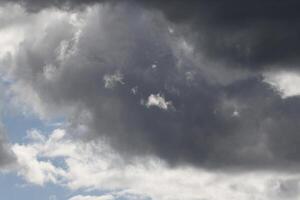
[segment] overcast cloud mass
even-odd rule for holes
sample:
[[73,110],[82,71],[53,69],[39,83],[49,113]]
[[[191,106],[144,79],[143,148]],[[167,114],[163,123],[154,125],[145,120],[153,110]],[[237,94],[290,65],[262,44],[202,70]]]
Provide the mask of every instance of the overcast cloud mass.
[[[158,1],[154,0],[102,1],[39,1],[35,0],[21,1],[6,0],[1,2],[0,13],[0,43],[0,71],[5,90],[3,97],[10,108],[28,116],[35,116],[46,122],[52,119],[63,119],[63,135],[53,140],[39,133],[30,136],[36,142],[12,145],[0,137],[0,166],[10,163],[17,158],[18,172],[26,181],[40,185],[49,182],[67,186],[72,189],[90,187],[98,189],[103,177],[97,182],[74,186],[75,182],[70,174],[79,163],[70,164],[73,154],[46,155],[49,158],[63,157],[68,170],[52,163],[41,163],[38,159],[39,154],[44,155],[47,150],[36,146],[68,140],[71,144],[92,145],[106,144],[118,159],[100,161],[122,166],[146,164],[159,160],[159,169],[171,173],[186,169],[200,176],[198,170],[233,177],[237,174],[242,183],[241,173],[266,172],[265,176],[273,176],[280,181],[277,199],[296,199],[299,195],[300,134],[299,111],[300,106],[299,37],[300,3],[294,0],[230,1]],[[140,180],[151,181],[143,176],[135,177],[136,182],[127,180],[134,175],[124,170],[125,177],[122,183],[102,185],[107,190],[125,188],[134,189],[130,194],[157,199],[176,199],[171,193],[179,186],[171,186],[172,192],[146,188],[138,187]],[[267,178],[260,182],[263,188],[242,189],[242,199],[275,199],[270,193],[276,193],[268,186],[272,181]],[[223,197],[211,197],[212,192],[205,196],[192,190],[190,196],[182,196],[181,199],[220,199]],[[91,199],[119,199],[115,193],[110,196],[97,197],[89,196],[73,196],[70,200]],[[224,190],[231,200],[239,189],[225,181],[223,185],[230,185],[231,190]],[[185,184],[181,187],[200,187],[198,182]],[[39,173],[33,177],[29,166],[33,166]],[[278,176],[295,174],[295,179],[283,178]],[[87,155],[99,160],[95,152]],[[28,164],[29,160],[36,160],[34,164]],[[89,167],[98,169],[96,163]],[[212,188],[203,183],[201,187]],[[157,172],[150,171],[157,177]],[[121,169],[115,169],[120,174]],[[143,197],[128,197],[130,199]]]

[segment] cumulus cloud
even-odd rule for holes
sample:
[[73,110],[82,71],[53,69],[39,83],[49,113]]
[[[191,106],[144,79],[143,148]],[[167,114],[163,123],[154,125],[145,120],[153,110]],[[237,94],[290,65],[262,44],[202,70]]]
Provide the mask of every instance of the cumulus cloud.
[[192,29],[192,39],[196,44],[196,49],[204,54],[206,59],[210,59],[220,62],[228,67],[235,67],[253,70],[258,70],[266,68],[282,68],[297,67],[299,64],[297,53],[300,49],[297,47],[299,42],[297,35],[300,29],[297,24],[297,19],[300,15],[297,11],[300,7],[299,3],[292,0],[283,2],[266,0],[260,1],[244,1],[232,0],[224,2],[216,1],[193,1],[193,0],[181,2],[150,0],[140,1],[147,6],[161,10],[168,19],[175,23],[183,25]]
[[[282,1],[258,0],[252,1],[241,2],[237,0],[232,0],[224,2],[212,1],[208,3],[202,0],[198,1],[190,0],[182,2],[151,0],[144,0],[138,1],[127,1],[133,4],[138,4],[150,10],[158,10],[169,20],[176,24],[182,25],[192,30],[191,39],[196,45],[196,49],[202,53],[206,59],[218,62],[229,67],[236,67],[251,70],[259,70],[265,68],[271,68],[275,66],[288,67],[296,67],[299,63],[298,54],[300,49],[298,43],[299,43],[298,34],[300,30],[297,21],[299,14],[298,12],[300,4],[294,0]],[[16,0],[5,0],[1,3],[18,3],[23,5],[30,11],[37,11],[42,9],[54,7],[64,9],[83,7],[87,5],[92,5],[97,3],[116,4],[125,1],[111,0],[65,0],[61,1],[31,0],[24,1]],[[169,29],[172,33],[175,29]]]
[[[125,158],[129,160],[137,157],[156,156],[174,166],[190,165],[216,169],[227,168],[253,169],[270,168],[289,170],[295,170],[299,164],[298,125],[299,114],[294,108],[300,106],[296,98],[283,99],[271,86],[264,71],[227,67],[228,63],[218,60],[214,62],[209,59],[205,52],[198,51],[198,44],[194,45],[178,24],[170,22],[161,12],[123,2],[112,6],[107,4],[92,6],[75,12],[47,9],[37,13],[23,13],[28,20],[23,26],[12,31],[22,30],[22,37],[13,46],[13,51],[7,50],[2,71],[10,82],[8,89],[12,103],[43,118],[56,117],[64,117],[68,122],[68,130],[76,140],[86,141],[103,139]],[[174,9],[180,4],[174,3]]]
[[70,0],[60,1],[29,0],[25,1],[7,0],[1,1],[0,16],[0,76],[5,83],[7,102],[25,114],[34,114],[43,119],[62,117],[66,122],[63,129],[56,129],[49,137],[36,130],[29,131],[26,144],[16,143],[11,147],[0,129],[0,167],[4,168],[13,162],[15,154],[18,174],[30,183],[40,185],[54,183],[74,190],[78,189],[108,191],[102,195],[79,195],[68,198],[72,200],[152,199],[168,200],[222,199],[291,199],[299,199],[300,136],[299,91],[300,76],[296,68],[299,64],[299,28],[298,21],[300,4],[294,1],[243,1],[231,0],[224,2],[143,0],[139,1],[93,1]]

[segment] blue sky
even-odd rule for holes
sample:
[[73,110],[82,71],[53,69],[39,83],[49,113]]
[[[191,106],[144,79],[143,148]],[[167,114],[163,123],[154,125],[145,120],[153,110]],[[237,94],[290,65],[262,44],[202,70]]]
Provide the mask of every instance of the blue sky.
[[0,181],[1,185],[1,189],[0,190],[1,194],[1,198],[6,199],[14,200],[25,199],[39,200],[42,199],[49,200],[52,195],[52,199],[55,195],[56,199],[66,199],[66,197],[70,195],[70,192],[60,187],[53,185],[50,184],[46,186],[42,187],[34,185],[30,185],[26,184],[22,178],[12,174],[8,174],[6,175],[1,175]]

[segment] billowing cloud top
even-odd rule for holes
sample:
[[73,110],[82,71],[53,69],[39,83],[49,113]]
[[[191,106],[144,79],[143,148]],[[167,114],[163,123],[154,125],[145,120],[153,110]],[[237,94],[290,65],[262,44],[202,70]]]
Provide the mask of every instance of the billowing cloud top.
[[[283,168],[293,170],[299,165],[300,142],[299,127],[299,99],[295,93],[288,98],[282,98],[282,93],[288,86],[276,80],[278,70],[292,69],[295,76],[299,76],[297,71],[299,47],[298,9],[300,5],[295,1],[210,1],[132,1],[124,2],[112,1],[92,7],[85,8],[76,12],[52,10],[45,14],[44,9],[52,7],[70,8],[92,3],[92,1],[23,1],[28,11],[42,11],[24,14],[35,19],[23,24],[22,34],[17,36],[17,47],[2,54],[2,62],[5,67],[4,72],[12,81],[10,91],[15,98],[15,102],[28,103],[41,117],[64,116],[70,123],[68,130],[75,139],[90,140],[104,139],[125,158],[130,159],[146,155],[154,155],[166,161],[171,165],[189,165],[218,168]],[[2,31],[10,31],[14,29],[13,23]]]

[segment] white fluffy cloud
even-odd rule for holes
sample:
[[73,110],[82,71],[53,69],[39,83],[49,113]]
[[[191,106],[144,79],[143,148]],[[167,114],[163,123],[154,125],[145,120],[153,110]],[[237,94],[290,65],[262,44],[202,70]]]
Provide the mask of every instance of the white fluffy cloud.
[[148,98],[145,104],[148,108],[154,106],[155,106],[164,110],[168,110],[168,108],[172,107],[172,102],[170,101],[166,101],[164,97],[163,95],[162,97],[162,95],[158,93],[159,94],[151,94]]
[[[27,145],[15,144],[12,148],[13,152],[17,155],[18,169],[18,174],[24,177],[27,182],[39,185],[43,185],[47,182],[57,183],[60,177],[63,177],[65,172],[64,170],[54,165],[48,160],[40,160],[40,156],[42,148],[47,148],[47,144],[36,143],[33,145]],[[41,135],[36,131],[34,130],[29,132],[29,136],[33,141],[40,142],[45,142],[42,135]],[[61,132],[60,130],[56,130],[51,136],[48,140],[50,142],[55,140]],[[43,147],[40,146],[43,145]]]

